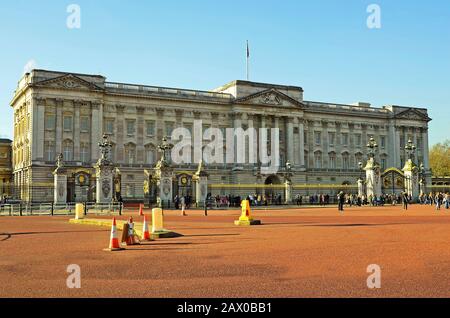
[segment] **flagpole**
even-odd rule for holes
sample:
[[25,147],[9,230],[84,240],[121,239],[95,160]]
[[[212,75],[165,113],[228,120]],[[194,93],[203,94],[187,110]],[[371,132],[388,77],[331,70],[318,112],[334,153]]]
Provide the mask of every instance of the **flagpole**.
[[247,43],[246,58],[246,73],[247,81],[249,81],[249,48],[248,41],[247,39]]

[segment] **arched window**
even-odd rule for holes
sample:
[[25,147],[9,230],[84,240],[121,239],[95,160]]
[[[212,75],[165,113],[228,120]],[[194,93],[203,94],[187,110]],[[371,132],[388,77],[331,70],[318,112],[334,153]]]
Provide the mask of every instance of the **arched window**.
[[332,169],[336,169],[336,154],[335,152],[331,152],[327,155],[329,155],[329,168]]
[[128,164],[134,164],[136,161],[136,146],[132,143],[127,143],[129,144],[125,145],[125,153],[126,157],[125,157],[127,165]]
[[155,164],[156,160],[156,157],[155,148],[153,144],[150,144],[145,147],[145,163],[151,165]]
[[343,154],[342,152],[342,169],[347,170],[349,169],[349,156],[348,152],[344,152]]

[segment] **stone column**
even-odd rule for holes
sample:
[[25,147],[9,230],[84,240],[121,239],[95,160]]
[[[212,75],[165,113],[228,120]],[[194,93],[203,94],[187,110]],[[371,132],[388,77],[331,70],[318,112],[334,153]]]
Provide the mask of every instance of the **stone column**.
[[[91,106],[91,127],[99,127],[99,129],[91,129],[91,156],[92,160],[95,160],[99,158],[99,152],[98,143],[100,139],[101,141],[103,130],[103,124],[101,118],[102,117],[100,109],[100,104],[98,103],[92,103]],[[97,187],[97,188],[97,193],[102,189]]]
[[400,143],[400,130],[401,128],[397,126],[396,128],[395,126],[395,167],[400,168],[401,162],[400,158],[401,154]]
[[62,153],[62,149],[63,129],[63,100],[57,98],[56,103],[56,136],[55,141],[56,149],[56,153]]
[[73,102],[74,114],[74,125],[73,129],[74,137],[73,141],[74,143],[74,152],[73,161],[77,161],[81,160],[80,155],[80,109],[81,103],[77,102]]
[[[242,123],[241,114],[239,113],[235,113],[234,115],[233,126],[235,130],[239,128],[242,128]],[[234,166],[236,167],[241,166],[239,165],[242,164],[237,162],[238,158],[236,137],[234,137],[234,143],[233,141],[234,149]]]
[[423,163],[426,170],[428,170],[430,169],[429,162],[429,154],[428,135],[428,128],[423,128],[422,131],[422,135],[423,153],[424,163]]
[[285,204],[292,204],[292,182],[290,180],[286,180],[284,184],[285,186]]
[[304,133],[304,121],[301,117],[299,120],[299,132],[300,148],[299,146],[300,152],[300,164],[301,168],[305,168],[305,156],[304,158],[305,151],[304,151],[305,149],[304,144],[305,146]]
[[286,133],[287,138],[286,142],[287,152],[287,160],[292,164],[294,164],[294,129],[293,118],[289,118],[285,119],[287,120],[287,135]]

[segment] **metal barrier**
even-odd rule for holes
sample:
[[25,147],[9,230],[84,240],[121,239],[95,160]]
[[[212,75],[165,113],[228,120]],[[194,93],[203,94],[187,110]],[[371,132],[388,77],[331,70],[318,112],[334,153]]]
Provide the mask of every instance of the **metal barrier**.
[[[24,203],[4,204],[0,205],[0,216],[32,216],[49,215],[53,216],[64,215],[74,215],[76,203],[58,204],[44,202],[40,203]],[[123,203],[108,203],[100,204],[92,202],[83,203],[85,215],[89,214],[100,215],[108,215],[117,214],[121,215],[123,210]]]

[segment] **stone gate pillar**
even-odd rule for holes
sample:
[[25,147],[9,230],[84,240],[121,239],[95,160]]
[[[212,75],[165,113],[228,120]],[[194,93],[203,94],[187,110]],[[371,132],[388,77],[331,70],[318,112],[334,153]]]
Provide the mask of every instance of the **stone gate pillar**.
[[413,162],[412,159],[408,159],[403,169],[402,170],[404,173],[405,183],[404,181],[405,187],[405,192],[414,200],[418,199],[419,191],[418,192],[419,185],[417,172],[417,168]]
[[113,174],[114,166],[110,160],[110,153],[112,145],[108,140],[107,135],[103,135],[103,142],[99,144],[101,155],[94,167],[96,170],[96,203],[111,203],[113,200],[113,194],[114,190],[113,183]]

